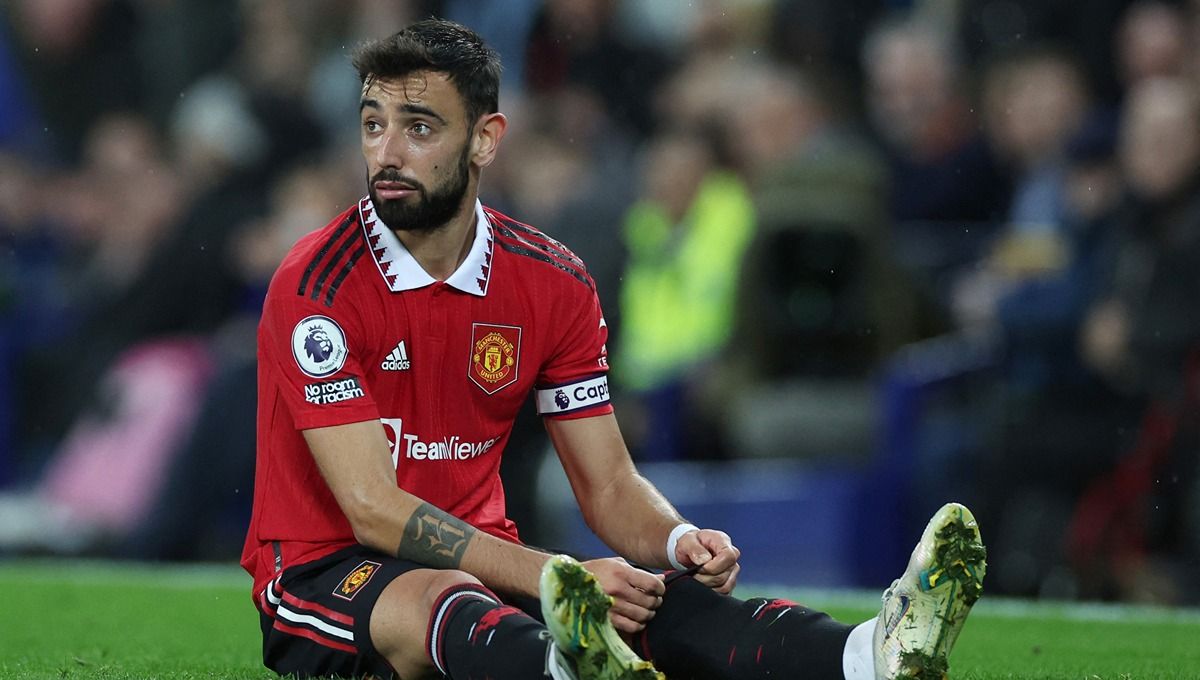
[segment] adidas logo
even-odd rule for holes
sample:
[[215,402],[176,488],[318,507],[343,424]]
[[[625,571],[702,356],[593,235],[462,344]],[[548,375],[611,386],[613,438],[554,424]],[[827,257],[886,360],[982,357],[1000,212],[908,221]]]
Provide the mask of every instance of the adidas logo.
[[397,345],[381,363],[381,369],[385,371],[408,371],[412,363],[408,359],[405,345],[405,341],[401,340]]

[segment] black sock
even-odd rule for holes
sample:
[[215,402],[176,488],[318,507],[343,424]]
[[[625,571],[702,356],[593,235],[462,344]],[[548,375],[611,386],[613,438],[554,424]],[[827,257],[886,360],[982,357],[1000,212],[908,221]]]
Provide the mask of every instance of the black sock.
[[656,668],[673,680],[750,680],[784,678],[791,680],[842,680],[842,659],[846,640],[853,627],[835,621],[827,615],[784,600],[757,598],[745,601],[718,593],[688,577],[669,579],[663,603],[645,630],[635,638],[635,650],[655,663]]
[[438,670],[455,680],[529,680],[543,677],[545,672],[548,641],[544,626],[520,610],[502,603],[499,598],[481,585],[462,585],[449,588],[440,595],[432,612],[426,645]]

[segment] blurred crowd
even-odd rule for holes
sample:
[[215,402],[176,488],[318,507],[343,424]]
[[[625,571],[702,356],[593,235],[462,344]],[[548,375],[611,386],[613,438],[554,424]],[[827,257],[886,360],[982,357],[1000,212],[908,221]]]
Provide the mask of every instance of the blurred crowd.
[[[617,411],[636,458],[645,462],[786,457],[869,467],[907,440],[904,513],[921,518],[951,495],[975,508],[991,542],[993,590],[1024,595],[1200,602],[1192,574],[1200,561],[1200,312],[1200,61],[1200,1],[1137,0],[11,0],[0,7],[0,488],[0,552],[53,550],[171,559],[224,558],[237,554],[249,507],[254,455],[254,328],[268,279],[289,246],[364,194],[357,125],[358,85],[347,57],[354,45],[433,14],[479,30],[505,61],[500,105],[511,125],[497,162],[483,174],[483,201],[568,243],[589,265],[607,314]],[[530,478],[540,425],[526,417],[518,425],[505,483]],[[909,413],[899,431],[882,426],[883,412]]]

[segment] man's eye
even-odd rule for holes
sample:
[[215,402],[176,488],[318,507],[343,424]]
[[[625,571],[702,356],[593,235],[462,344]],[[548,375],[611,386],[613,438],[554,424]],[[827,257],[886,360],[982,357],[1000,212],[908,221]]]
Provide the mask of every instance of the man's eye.
[[432,132],[432,128],[427,124],[418,122],[412,125],[411,130],[415,135],[422,136],[426,136]]
[[375,132],[381,129],[380,125],[375,121],[366,121],[364,125],[365,130],[369,132]]

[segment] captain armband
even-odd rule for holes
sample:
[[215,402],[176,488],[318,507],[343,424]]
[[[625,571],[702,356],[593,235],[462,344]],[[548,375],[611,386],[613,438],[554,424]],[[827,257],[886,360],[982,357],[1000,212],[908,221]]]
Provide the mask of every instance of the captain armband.
[[609,403],[609,391],[606,374],[571,383],[535,389],[538,414],[543,415],[561,415]]

